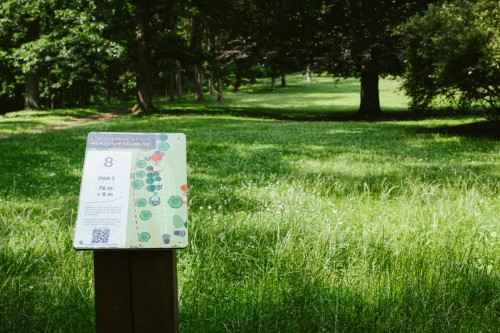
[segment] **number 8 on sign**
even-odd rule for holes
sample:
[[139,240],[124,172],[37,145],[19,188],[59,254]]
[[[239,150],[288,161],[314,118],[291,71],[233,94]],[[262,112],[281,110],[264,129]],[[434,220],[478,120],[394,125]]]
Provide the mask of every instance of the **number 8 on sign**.
[[111,157],[106,157],[105,160],[104,166],[107,167],[112,167],[113,165],[113,158]]

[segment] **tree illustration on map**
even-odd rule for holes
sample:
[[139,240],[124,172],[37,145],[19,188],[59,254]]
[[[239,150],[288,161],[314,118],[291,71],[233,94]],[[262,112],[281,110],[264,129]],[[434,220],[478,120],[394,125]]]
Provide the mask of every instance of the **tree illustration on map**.
[[135,155],[131,177],[131,200],[134,204],[133,214],[129,216],[135,229],[135,240],[131,237],[131,247],[185,247],[187,243],[187,219],[185,206],[187,202],[187,186],[184,182],[178,187],[171,167],[168,162],[173,155],[168,153],[172,146],[168,143],[169,139],[176,139],[175,134],[172,138],[167,134],[161,133],[156,136],[156,149],[139,151]]

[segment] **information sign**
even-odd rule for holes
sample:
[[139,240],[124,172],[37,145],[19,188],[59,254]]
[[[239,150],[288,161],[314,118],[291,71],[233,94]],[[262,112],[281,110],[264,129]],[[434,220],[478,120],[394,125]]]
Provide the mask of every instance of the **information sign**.
[[77,219],[73,243],[74,249],[126,249],[185,248],[188,243],[186,145],[186,136],[181,133],[123,133],[93,132],[88,135],[79,202]]

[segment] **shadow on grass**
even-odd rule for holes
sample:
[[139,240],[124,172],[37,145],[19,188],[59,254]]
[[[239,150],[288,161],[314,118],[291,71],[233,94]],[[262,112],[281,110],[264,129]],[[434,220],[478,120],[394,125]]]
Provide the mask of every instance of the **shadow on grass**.
[[[189,266],[190,279],[184,283],[180,309],[181,332],[200,331],[201,326],[204,332],[448,332],[492,331],[500,324],[497,305],[499,282],[495,275],[476,270],[473,258],[465,261],[452,255],[440,260],[428,257],[427,251],[402,253],[394,253],[386,244],[366,243],[366,248],[374,250],[372,254],[363,253],[363,249],[352,246],[345,254],[345,258],[337,252],[329,258],[314,258],[310,251],[299,251],[307,235],[292,235],[295,246],[278,258],[273,252],[274,247],[279,247],[280,240],[276,230],[265,231],[256,229],[228,230],[218,225],[219,230],[224,230],[227,241],[215,247],[211,241],[216,230],[204,231],[197,241],[195,264]],[[355,270],[356,262],[353,257],[373,263],[375,269],[359,273],[367,276],[349,276],[348,272]],[[241,244],[237,253],[232,252],[237,248],[226,243]],[[377,259],[384,261],[385,266],[378,264]],[[308,262],[315,259],[323,259],[319,262]],[[385,280],[390,275],[391,281]]]
[[[213,332],[398,332],[470,332],[475,331],[494,332],[500,323],[495,309],[491,302],[491,298],[485,298],[473,291],[464,295],[456,295],[452,297],[448,294],[455,291],[450,287],[433,294],[431,290],[423,290],[416,287],[401,288],[401,294],[378,298],[372,302],[364,295],[340,286],[338,290],[329,290],[316,281],[309,281],[303,276],[295,276],[297,283],[288,289],[248,292],[237,297],[214,289],[217,296],[209,300],[202,295],[196,300],[182,304],[180,311],[180,331],[185,333],[194,331]],[[498,284],[493,281],[487,281],[489,292],[494,293]],[[484,285],[472,282],[471,289],[485,291]],[[428,292],[420,298],[412,298],[412,295]],[[227,290],[234,290],[230,284],[226,284]],[[438,298],[446,299],[444,305]],[[443,311],[444,306],[448,307],[447,311]],[[485,305],[489,308],[486,312]]]
[[[95,332],[94,309],[92,290],[91,271],[83,272],[85,265],[77,265],[82,271],[65,269],[73,264],[67,257],[81,261],[81,257],[77,258],[73,253],[59,253],[50,249],[38,250],[30,248],[18,251],[3,251],[0,255],[0,281],[2,281],[2,298],[0,302],[0,332]],[[64,274],[60,273],[64,268]],[[87,278],[82,279],[82,275]]]
[[222,115],[247,118],[255,118],[276,120],[289,121],[318,122],[371,121],[389,121],[421,119],[416,117],[405,109],[389,109],[381,115],[375,116],[364,116],[359,114],[356,109],[349,106],[338,106],[335,110],[315,111],[312,112],[306,108],[297,108],[286,110],[279,108],[260,108],[242,107],[220,108],[207,106],[193,109],[179,108],[160,109],[157,114],[178,116],[187,115]]
[[[376,188],[385,177],[400,186],[402,173],[392,174],[386,169],[373,170],[358,177],[350,173],[342,174],[339,170],[329,169],[312,170],[311,166],[323,168],[328,163],[334,163],[338,154],[353,156],[358,164],[375,166],[396,159],[404,167],[406,159],[408,172],[416,172],[432,181],[443,181],[448,177],[453,177],[459,169],[463,173],[490,173],[494,164],[488,163],[470,165],[462,163],[463,154],[469,154],[473,142],[466,145],[453,141],[422,140],[419,144],[414,143],[415,136],[431,133],[449,133],[441,129],[425,128],[417,123],[403,124],[392,122],[369,123],[363,122],[263,122],[255,119],[218,117],[163,117],[159,115],[137,118],[126,118],[105,122],[94,122],[71,129],[55,130],[43,133],[14,135],[0,141],[2,156],[0,160],[0,171],[3,176],[0,181],[0,190],[11,195],[59,197],[78,195],[87,133],[91,131],[111,131],[160,132],[166,130],[184,132],[188,135],[189,143],[188,149],[190,176],[194,186],[205,189],[212,183],[231,186],[240,185],[242,180],[251,180],[261,182],[273,175],[284,177],[295,174],[312,174],[311,179],[315,178],[318,172],[359,188],[365,183]],[[479,155],[473,157],[477,161],[481,154],[489,154],[489,147],[477,146],[474,151]],[[296,160],[317,161],[310,165],[304,164],[304,170],[299,170]],[[481,126],[478,135],[484,135],[485,131]],[[482,126],[490,127],[489,123],[478,123]],[[213,199],[222,197],[218,193]]]
[[383,108],[382,113],[373,115],[363,115],[358,112],[358,106],[348,105],[341,105],[317,107],[317,106],[309,107],[303,104],[299,104],[295,106],[266,106],[264,107],[258,103],[253,107],[251,102],[244,106],[241,105],[231,106],[214,102],[197,103],[164,104],[157,109],[156,115],[170,115],[174,116],[193,115],[221,115],[248,118],[255,118],[287,121],[322,122],[338,122],[353,121],[370,122],[393,121],[416,121],[432,119],[467,119],[478,115],[460,112],[448,108],[436,109],[430,112],[416,114],[407,108],[395,107],[387,107]]
[[7,121],[1,122],[0,123],[0,136],[3,135],[10,135],[10,133],[14,132],[20,129],[26,130],[27,129],[31,129],[37,126],[43,126],[45,123],[42,121],[38,121],[33,119],[25,120],[10,120],[16,118],[12,118]]
[[83,117],[100,112],[106,111],[106,106],[94,106],[96,107],[81,108],[59,109],[52,109],[33,111],[20,111],[7,113],[4,117],[7,119],[13,119],[27,117],[32,118],[57,117],[74,117],[76,118]]
[[453,126],[439,127],[428,131],[430,132],[439,133],[447,135],[455,135],[474,138],[475,137],[479,138],[483,138],[500,139],[500,122],[484,121],[479,122],[475,122],[471,123]]

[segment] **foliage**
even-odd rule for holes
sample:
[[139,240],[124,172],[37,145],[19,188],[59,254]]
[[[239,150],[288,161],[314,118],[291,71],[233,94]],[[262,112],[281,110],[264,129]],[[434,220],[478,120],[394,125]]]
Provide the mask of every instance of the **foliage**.
[[500,119],[500,9],[497,1],[483,0],[481,1],[456,1],[430,6],[427,12],[411,19],[403,27],[405,46],[406,70],[403,87],[411,99],[411,107],[416,111],[428,109],[437,98],[442,97],[462,109],[473,106],[482,105],[486,116],[492,119]]
[[[411,20],[403,30],[405,34],[394,33],[397,26],[436,1],[392,0],[362,1],[328,0],[273,1],[242,0],[140,1],[125,0],[79,1],[42,0],[30,1],[5,0],[0,5],[0,109],[18,107],[24,91],[27,99],[40,94],[43,106],[48,107],[87,105],[94,101],[131,98],[131,94],[148,97],[141,104],[151,104],[148,110],[154,110],[152,98],[166,92],[170,100],[182,97],[182,87],[195,90],[199,100],[203,100],[203,80],[220,83],[220,96],[223,83],[232,80],[237,87],[248,78],[252,81],[257,77],[267,75],[272,77],[311,67],[317,72],[327,72],[338,77],[356,77],[361,79],[359,114],[380,116],[378,77],[402,74],[404,58],[421,72],[407,73],[406,89],[411,92],[415,108],[429,104],[435,96],[457,97],[460,106],[485,104],[492,110],[498,110],[498,9],[494,0],[455,2],[449,5],[432,6],[428,14]],[[419,62],[432,64],[432,58],[439,58],[440,64],[420,66]],[[446,90],[445,82],[455,83]],[[440,30],[443,37],[434,38]],[[410,51],[416,47],[425,51]],[[455,24],[463,19],[464,25]],[[432,20],[443,20],[438,24]]]
[[322,19],[316,37],[320,52],[317,56],[318,60],[316,66],[333,74],[344,77],[360,77],[362,87],[359,113],[363,115],[376,116],[381,112],[378,97],[378,77],[386,75],[399,75],[402,71],[402,62],[400,48],[401,38],[394,34],[395,29],[405,20],[426,7],[430,1],[388,1],[384,0],[370,1],[352,1],[335,0],[325,2],[324,9],[319,17]]
[[57,51],[48,56],[52,62],[45,76],[47,81],[42,95],[51,98],[62,95],[65,100],[65,104],[74,105],[87,105],[91,96],[102,94],[99,90],[105,86],[105,79],[103,75],[112,61],[119,59],[123,51],[123,47],[103,37],[102,32],[104,28],[104,24],[96,21],[94,17],[88,12],[83,12],[73,9],[55,11],[55,18],[63,27],[67,27],[62,34],[57,30],[48,36],[53,43],[51,50]]
[[[102,33],[105,27],[104,23],[96,21],[94,2],[78,3],[59,3],[55,1],[37,1],[29,2],[7,1],[2,3],[2,9],[6,15],[4,19],[0,20],[0,29],[9,42],[0,56],[14,75],[18,84],[23,84],[27,73],[36,73],[41,76],[41,96],[44,100],[46,105],[87,105],[91,97],[102,93],[101,88],[104,84],[106,78],[103,74],[111,63],[120,57],[123,52],[122,46],[103,37]],[[29,36],[29,27],[36,24],[35,36]],[[9,92],[4,88],[4,94]],[[14,84],[11,78],[10,85]]]
[[268,69],[272,77],[305,68],[307,59],[300,59],[299,56],[304,48],[306,42],[311,39],[309,26],[317,17],[310,17],[318,14],[318,8],[319,2],[310,0],[292,1],[271,1],[250,0],[242,2],[238,12],[241,19],[239,26],[235,28],[248,43],[249,50],[255,63],[264,64]]

